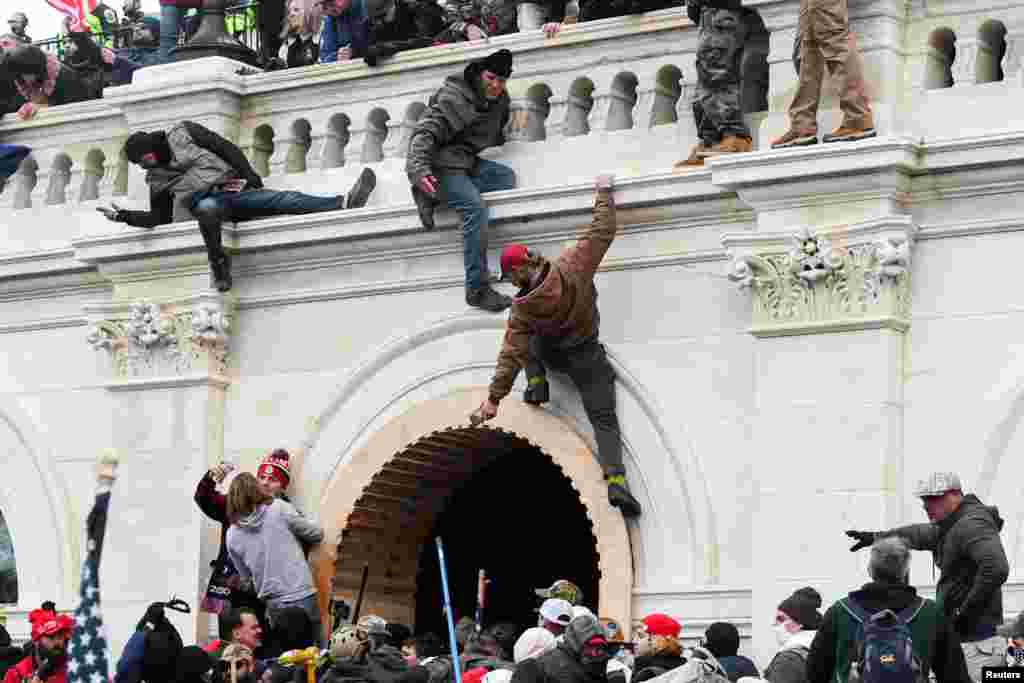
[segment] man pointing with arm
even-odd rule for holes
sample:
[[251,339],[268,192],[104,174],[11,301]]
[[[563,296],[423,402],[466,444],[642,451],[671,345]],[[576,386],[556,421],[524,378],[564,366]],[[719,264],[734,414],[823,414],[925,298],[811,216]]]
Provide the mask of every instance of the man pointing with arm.
[[501,400],[509,393],[520,370],[526,369],[528,386],[523,399],[529,404],[540,405],[548,401],[547,368],[567,374],[579,391],[588,417],[595,431],[599,461],[605,473],[610,504],[619,507],[625,517],[635,517],[641,513],[640,505],[628,491],[622,458],[621,437],[616,411],[614,372],[598,338],[600,318],[596,303],[598,295],[592,278],[618,231],[612,191],[613,175],[595,178],[596,194],[591,228],[576,244],[551,261],[519,244],[507,245],[501,255],[502,278],[511,280],[519,289],[513,301],[505,335],[487,400],[471,415],[471,422],[477,424],[495,417]]

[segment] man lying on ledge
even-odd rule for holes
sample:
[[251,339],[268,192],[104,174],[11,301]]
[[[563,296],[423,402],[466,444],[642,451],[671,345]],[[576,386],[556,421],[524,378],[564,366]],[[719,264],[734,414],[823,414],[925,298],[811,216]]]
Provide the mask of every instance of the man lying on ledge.
[[230,261],[222,246],[222,221],[239,221],[279,215],[312,213],[364,207],[377,182],[372,169],[364,168],[347,196],[318,197],[294,191],[275,191],[263,188],[262,180],[236,145],[201,125],[190,121],[183,121],[166,131],[136,132],[124,143],[127,160],[146,169],[146,181],[150,189],[150,211],[130,211],[114,205],[97,208],[107,219],[142,228],[152,228],[161,224],[197,219],[205,243],[212,273],[214,287],[222,292],[232,289]]

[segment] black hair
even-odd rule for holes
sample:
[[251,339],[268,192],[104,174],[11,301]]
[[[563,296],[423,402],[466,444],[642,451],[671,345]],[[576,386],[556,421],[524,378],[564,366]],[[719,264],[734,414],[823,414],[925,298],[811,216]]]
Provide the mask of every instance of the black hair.
[[242,625],[242,619],[243,615],[248,614],[258,619],[257,615],[252,609],[245,607],[227,609],[219,616],[219,635],[220,639],[228,641],[233,640],[233,631],[237,628]]
[[416,636],[414,640],[415,644],[417,658],[421,660],[426,658],[439,656],[444,653],[443,644],[441,640],[435,633],[428,632]]

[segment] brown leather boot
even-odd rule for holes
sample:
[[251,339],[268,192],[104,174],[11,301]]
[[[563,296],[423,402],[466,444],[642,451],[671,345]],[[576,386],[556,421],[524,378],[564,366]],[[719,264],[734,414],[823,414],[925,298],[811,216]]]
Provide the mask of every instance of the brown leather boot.
[[752,140],[749,138],[730,135],[724,137],[720,142],[707,149],[703,156],[705,159],[714,157],[723,154],[752,152]]

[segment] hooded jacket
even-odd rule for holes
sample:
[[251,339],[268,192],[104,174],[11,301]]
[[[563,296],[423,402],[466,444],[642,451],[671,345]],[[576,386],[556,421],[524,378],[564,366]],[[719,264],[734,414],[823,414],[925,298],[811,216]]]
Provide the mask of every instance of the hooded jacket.
[[251,581],[260,599],[272,607],[296,602],[316,593],[311,572],[300,541],[319,543],[323,538],[323,529],[302,515],[289,503],[279,499],[261,506],[231,526],[227,534],[228,553],[244,585]]
[[479,152],[486,148],[503,145],[505,141],[504,130],[510,115],[510,100],[506,92],[496,101],[488,101],[473,85],[476,81],[471,63],[461,77],[455,76],[448,77],[443,85],[431,98],[429,106],[417,123],[410,140],[406,169],[410,181],[414,186],[425,176],[446,171],[469,172],[476,167]]
[[147,171],[146,181],[150,188],[150,211],[123,211],[124,221],[129,225],[148,228],[167,223],[191,219],[190,201],[194,193],[214,190],[229,179],[239,178],[247,181],[246,189],[262,188],[262,180],[238,147],[214,132],[192,121],[183,121],[167,130],[165,138],[170,158],[165,164]]
[[604,683],[607,679],[604,666],[599,674],[594,674],[585,668],[581,660],[584,643],[596,636],[606,637],[598,621],[592,618],[582,617],[573,620],[562,637],[557,647],[536,658],[525,660],[518,665],[510,683]]
[[[836,670],[839,665],[837,654],[842,653],[848,658],[854,644],[849,637],[843,638],[837,625],[847,612],[836,602],[825,612],[822,625],[812,643],[806,665],[808,683],[827,683],[847,680],[849,658],[845,661],[847,671]],[[922,662],[934,673],[938,683],[968,683],[970,679],[965,663],[963,651],[950,622],[939,613],[938,618],[931,623],[919,623],[920,628],[929,632],[931,658],[929,662]],[[897,613],[918,602],[917,592],[912,586],[877,583],[865,584],[860,590],[849,593],[849,597],[871,614],[887,609]],[[921,645],[914,637],[914,647],[917,651]]]
[[951,620],[962,641],[975,641],[992,637],[1003,620],[1002,587],[1008,577],[1009,567],[999,534],[1004,523],[996,507],[983,505],[973,493],[964,496],[958,509],[939,522],[906,526],[879,533],[876,537],[901,536],[914,550],[932,550],[935,565],[941,570],[937,588],[937,601]]
[[592,223],[586,234],[572,247],[564,251],[556,261],[550,263],[541,283],[528,292],[522,292],[514,298],[501,351],[498,357],[496,370],[490,385],[489,398],[497,405],[509,392],[521,368],[526,366],[529,354],[529,340],[532,334],[547,338],[544,342],[559,348],[570,348],[596,339],[599,331],[599,313],[597,307],[597,293],[593,280],[594,275],[617,233],[616,211],[612,191],[599,191],[595,199]]

